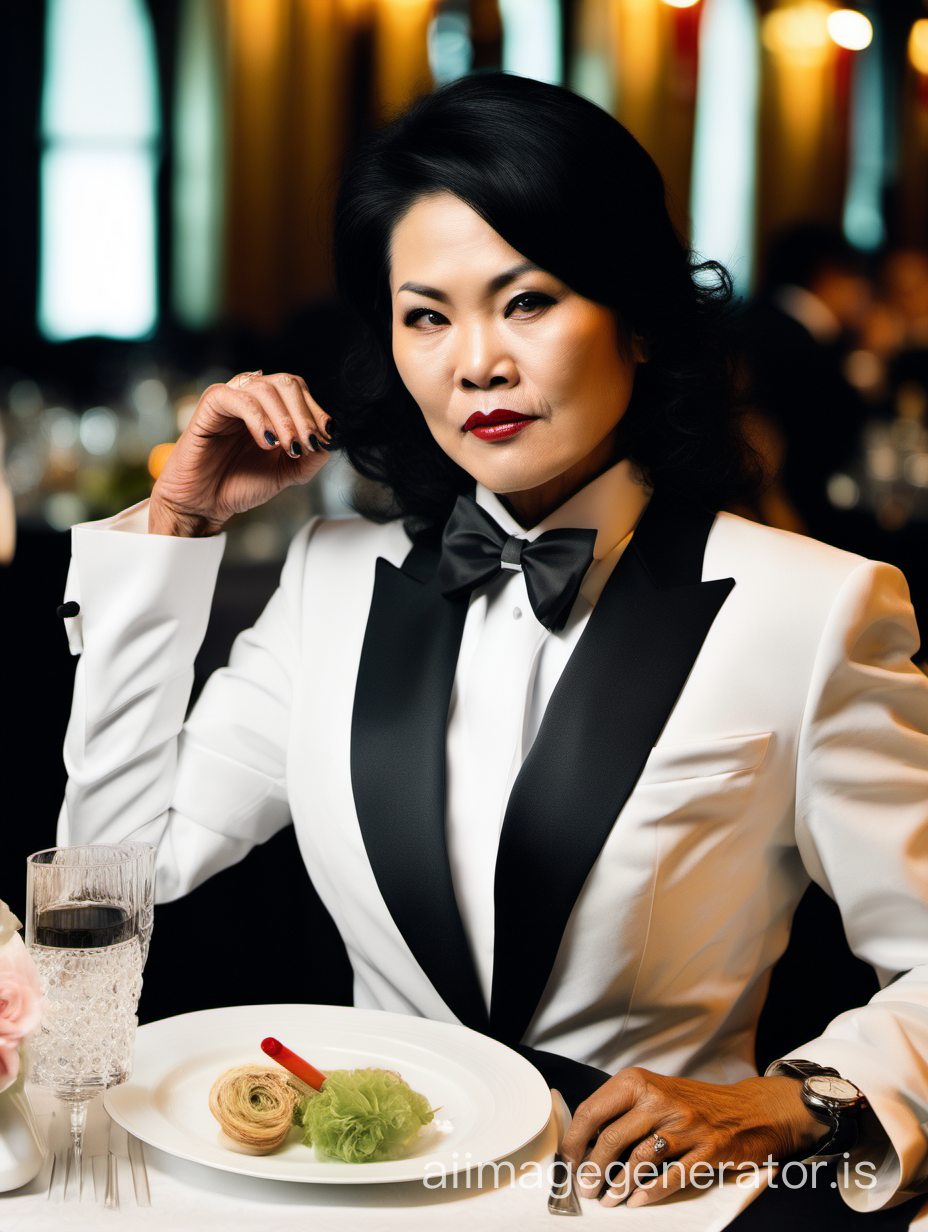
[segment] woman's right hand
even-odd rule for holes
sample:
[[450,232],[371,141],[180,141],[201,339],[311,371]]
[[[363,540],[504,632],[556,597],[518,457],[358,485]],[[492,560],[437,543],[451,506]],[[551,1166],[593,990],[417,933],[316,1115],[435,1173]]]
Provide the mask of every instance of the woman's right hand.
[[307,482],[327,460],[331,436],[328,416],[315,402],[301,377],[283,373],[266,376],[256,371],[235,376],[226,384],[211,385],[202,395],[188,425],[171,452],[153,488],[149,510],[149,532],[187,536],[205,536],[218,533],[231,516],[263,504],[289,485]]

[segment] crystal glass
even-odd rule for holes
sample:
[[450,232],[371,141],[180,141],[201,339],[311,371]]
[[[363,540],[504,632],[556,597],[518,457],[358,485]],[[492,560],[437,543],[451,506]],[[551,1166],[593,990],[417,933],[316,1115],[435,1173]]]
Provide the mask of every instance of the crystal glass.
[[88,1101],[105,1089],[125,1081],[131,1074],[137,1008],[153,913],[154,849],[143,843],[50,848],[28,857],[26,943],[45,985],[47,1004],[41,1027],[30,1043],[31,1080],[50,1089],[69,1106],[74,1164],[81,1184],[83,1177],[83,1137]]
[[151,844],[133,840],[127,840],[117,845],[133,854],[139,862],[137,889],[137,905],[139,929],[139,937],[143,969],[147,960],[153,927],[157,848]]

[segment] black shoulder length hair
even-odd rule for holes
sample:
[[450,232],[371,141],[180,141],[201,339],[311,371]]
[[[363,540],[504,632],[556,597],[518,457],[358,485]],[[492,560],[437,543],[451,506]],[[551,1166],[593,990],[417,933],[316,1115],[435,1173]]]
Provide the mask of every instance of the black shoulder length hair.
[[390,507],[360,500],[359,510],[377,521],[402,516],[413,539],[429,542],[440,531],[458,495],[472,488],[474,480],[439,448],[399,376],[392,358],[388,247],[394,227],[418,197],[448,191],[469,205],[520,254],[556,276],[574,291],[615,311],[618,329],[643,338],[648,360],[638,367],[632,399],[620,425],[619,456],[631,456],[652,486],[714,511],[747,496],[756,483],[750,452],[742,441],[734,412],[734,383],[724,323],[732,296],[730,277],[717,262],[696,263],[667,215],[663,180],[652,159],[624,127],[597,106],[564,88],[494,71],[467,76],[418,99],[403,115],[368,139],[346,167],[334,211],[334,251],[337,288],[358,329],[358,341],[346,364],[344,390],[337,407],[338,442],[359,474],[388,488]]

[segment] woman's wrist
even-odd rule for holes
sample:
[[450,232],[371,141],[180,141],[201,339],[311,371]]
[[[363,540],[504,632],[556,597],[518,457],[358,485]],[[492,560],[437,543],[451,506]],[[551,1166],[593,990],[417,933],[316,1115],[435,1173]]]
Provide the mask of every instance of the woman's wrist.
[[150,534],[197,538],[214,536],[222,531],[224,524],[213,522],[204,515],[185,513],[181,513],[172,509],[154,496],[150,500],[149,509],[148,530]]
[[806,1154],[812,1151],[830,1132],[826,1124],[814,1117],[801,1098],[802,1080],[787,1075],[748,1080],[752,1082],[760,1081],[774,1088],[785,1123],[790,1127],[790,1132],[797,1153]]

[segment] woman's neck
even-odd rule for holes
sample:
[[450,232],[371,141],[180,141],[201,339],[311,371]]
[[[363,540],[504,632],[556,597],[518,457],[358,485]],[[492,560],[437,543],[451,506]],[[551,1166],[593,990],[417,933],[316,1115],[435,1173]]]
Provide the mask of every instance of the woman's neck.
[[616,455],[614,438],[611,434],[600,446],[574,466],[551,480],[529,490],[496,494],[506,508],[525,530],[531,530],[584,487],[620,460]]

